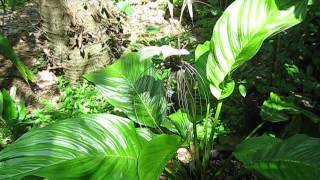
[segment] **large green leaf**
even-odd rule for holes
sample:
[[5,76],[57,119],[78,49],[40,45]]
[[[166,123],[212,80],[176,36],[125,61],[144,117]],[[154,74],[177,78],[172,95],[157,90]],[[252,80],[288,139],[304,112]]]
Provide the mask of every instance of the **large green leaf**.
[[18,118],[19,113],[18,108],[16,102],[12,98],[7,90],[3,90],[2,92],[3,100],[3,111],[2,116],[6,122],[11,123],[9,124],[14,124]]
[[0,179],[20,178],[27,175],[34,175],[46,177],[53,179],[71,179],[75,178],[99,180],[100,179],[126,179],[130,180],[138,178],[137,166],[138,158],[141,148],[140,138],[137,134],[133,122],[127,119],[112,115],[92,115],[80,118],[65,120],[46,128],[33,130],[24,135],[13,144],[9,146],[0,153]]
[[166,128],[172,132],[176,133],[180,135],[185,138],[192,129],[192,125],[191,121],[190,121],[187,113],[181,110],[178,111],[172,114],[166,119],[165,119],[161,125],[162,126]]
[[268,100],[264,101],[260,114],[263,119],[267,121],[273,122],[277,122],[288,121],[289,119],[289,115],[303,115],[311,120],[315,123],[320,123],[320,117],[315,114],[300,107],[294,104],[294,103],[287,99],[283,98],[278,95],[274,93],[270,93],[270,97]]
[[19,113],[19,115],[18,120],[20,121],[24,120],[27,114],[27,111],[25,103],[22,99],[19,99],[18,103],[17,101],[17,109]]
[[303,179],[314,180],[318,180],[320,176],[320,138],[312,138],[305,135],[296,135],[284,141],[278,139],[265,136],[256,138],[252,138],[239,145],[234,153],[236,158],[243,162],[246,167],[258,172],[269,179],[286,180],[299,180]]
[[166,106],[165,91],[162,83],[154,78],[155,73],[150,59],[141,61],[138,53],[127,53],[120,58],[117,62],[103,70],[84,75],[86,79],[94,83],[102,93],[107,98],[108,102],[128,115],[129,118],[142,125],[153,127],[158,127],[166,111]]
[[201,56],[205,55],[206,53],[210,51],[210,41],[206,41],[202,44],[200,44],[196,47],[195,54],[195,58],[196,62],[200,60]]
[[142,180],[158,180],[160,176],[167,164],[170,159],[172,159],[177,150],[181,144],[181,139],[177,136],[171,135],[159,135],[150,141],[144,146],[138,161],[139,163],[139,178]]
[[28,67],[24,65],[11,46],[9,41],[4,35],[0,33],[0,54],[1,54],[12,61],[15,64],[23,78],[27,81],[29,80],[33,82],[34,82],[36,78],[35,77],[32,72],[28,69]]
[[136,128],[137,133],[139,136],[140,138],[141,136],[142,141],[145,142],[152,140],[152,138],[153,138],[157,135],[155,134],[148,128]]
[[198,73],[197,72],[198,86],[200,95],[206,98],[207,99],[211,98],[212,96],[209,89],[210,89],[210,83],[206,77],[207,76],[207,72],[206,67],[209,54],[210,46],[210,42],[208,41],[204,42],[206,43],[200,44],[198,45],[195,51],[195,67]]
[[234,153],[236,156],[236,158],[244,162],[245,164],[245,161],[249,161],[252,156],[256,153],[263,148],[265,149],[269,149],[273,147],[276,143],[277,144],[281,142],[281,139],[280,139],[264,135],[266,136],[263,136],[251,138],[243,142],[239,145],[236,148],[236,149]]
[[226,10],[217,22],[214,28],[206,67],[207,77],[211,84],[210,89],[212,93],[217,99],[221,99],[222,90],[220,85],[228,74],[244,63],[249,60],[257,53],[265,39],[272,35],[276,34],[293,26],[299,23],[304,19],[306,12],[308,0],[235,0]]

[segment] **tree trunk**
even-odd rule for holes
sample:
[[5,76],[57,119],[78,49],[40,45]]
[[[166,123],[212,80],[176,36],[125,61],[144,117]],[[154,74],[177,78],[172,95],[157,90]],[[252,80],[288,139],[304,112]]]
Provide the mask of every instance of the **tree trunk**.
[[110,43],[114,48],[114,39],[117,35],[113,34],[116,33],[121,32],[121,24],[114,15],[118,13],[113,9],[112,1],[106,0],[40,0],[40,11],[42,23],[42,28],[46,35],[49,43],[51,62],[54,67],[62,67],[65,73],[66,78],[70,80],[73,83],[80,79],[84,73],[102,68],[106,65],[111,63],[112,57]]

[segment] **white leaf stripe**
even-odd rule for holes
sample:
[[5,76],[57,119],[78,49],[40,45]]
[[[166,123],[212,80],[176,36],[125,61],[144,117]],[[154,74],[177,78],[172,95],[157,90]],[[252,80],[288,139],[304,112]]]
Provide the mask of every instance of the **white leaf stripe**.
[[112,115],[90,115],[82,118],[72,119],[59,122],[53,126],[31,131],[23,136],[12,145],[7,148],[0,153],[0,179],[19,178],[28,175],[34,175],[52,178],[53,179],[66,179],[81,178],[98,180],[103,179],[137,179],[137,162],[141,147],[140,140],[131,121],[127,119]]
[[[289,28],[301,22],[306,13],[307,5],[307,0],[235,0],[226,10],[217,22],[213,31],[213,35],[211,41],[211,54],[208,59],[207,66],[207,77],[211,84],[211,91],[218,100],[221,96],[222,89],[221,91],[220,85],[224,80],[226,76],[237,68],[242,64],[252,58],[257,52],[266,38]],[[290,2],[290,7],[285,7],[289,4]]]
[[140,61],[140,54],[132,52],[123,55],[117,62],[103,70],[87,74],[86,79],[94,83],[100,91],[106,98],[110,104],[124,112],[129,118],[141,125],[158,128],[158,126],[162,119],[166,111],[166,106],[165,91],[161,83],[153,78],[155,72],[150,59]]

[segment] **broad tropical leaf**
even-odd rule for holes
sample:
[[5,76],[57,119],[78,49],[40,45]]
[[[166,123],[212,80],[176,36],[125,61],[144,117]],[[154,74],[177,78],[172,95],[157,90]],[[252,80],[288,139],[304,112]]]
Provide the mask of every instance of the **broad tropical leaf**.
[[3,110],[2,117],[9,123],[14,124],[17,119],[18,119],[19,113],[18,108],[16,102],[12,98],[7,90],[3,90],[2,92],[3,100]]
[[134,95],[132,100],[133,111],[131,116],[128,117],[136,118],[138,123],[149,126],[154,127],[158,127],[164,116],[166,111],[166,107],[165,90],[163,85],[161,81],[157,80],[151,76],[144,76],[139,79],[136,83],[134,87],[135,87]]
[[80,118],[61,121],[49,127],[33,130],[24,135],[13,144],[9,146],[0,152],[0,179],[17,179],[29,175],[34,175],[56,179],[70,179],[77,178],[98,180],[111,179],[138,179],[137,166],[138,158],[141,148],[141,138],[137,135],[133,122],[127,119],[112,115],[93,115]]
[[167,118],[169,119],[165,119],[161,125],[166,128],[172,132],[176,133],[182,136],[182,137],[186,137],[188,133],[192,130],[192,124],[190,120],[189,119],[188,114],[184,112],[181,110],[178,111],[172,114]]
[[236,158],[244,162],[245,161],[248,159],[250,159],[252,155],[256,153],[263,148],[265,149],[269,149],[273,147],[276,144],[281,143],[281,139],[276,138],[269,136],[259,136],[261,137],[257,137],[251,138],[243,142],[239,145],[237,146],[235,151],[234,152],[235,156],[236,154]]
[[19,115],[18,120],[20,121],[24,120],[27,114],[27,111],[25,103],[22,99],[19,99],[18,103],[17,101],[17,109],[19,113]]
[[221,84],[225,79],[226,76],[238,67],[253,57],[259,50],[264,40],[270,36],[285,30],[301,22],[304,18],[307,10],[308,0],[236,0],[227,8],[214,27],[206,68],[207,77],[210,82],[210,89],[212,94],[218,99],[222,99],[222,93]]
[[221,84],[220,85],[221,94],[220,99],[224,99],[230,96],[230,94],[231,96],[235,88],[235,81],[230,79],[228,81],[224,81],[224,82],[225,83]]
[[0,32],[0,54],[1,54],[12,61],[13,63],[14,64],[15,64],[23,78],[27,81],[29,80],[33,82],[34,82],[36,78],[35,77],[32,72],[28,69],[28,67],[23,64],[20,59],[14,51],[10,44],[8,39],[2,34]]
[[267,121],[273,122],[277,122],[288,121],[289,119],[289,115],[299,115],[299,114],[303,115],[311,120],[315,123],[320,123],[320,117],[311,112],[304,109],[296,105],[292,102],[289,100],[287,100],[274,93],[271,93],[269,99],[264,102],[260,113],[262,118]]
[[195,52],[195,60],[198,61],[201,57],[202,56],[208,52],[210,51],[210,41],[207,41],[202,44],[199,44],[196,49]]
[[299,180],[303,179],[314,180],[318,180],[320,176],[320,138],[312,138],[305,135],[296,135],[284,141],[279,139],[265,136],[256,138],[252,138],[239,145],[234,153],[236,158],[243,162],[247,168],[257,171],[268,179],[287,180]]
[[181,139],[177,136],[171,135],[159,135],[150,141],[144,146],[138,161],[139,165],[139,178],[142,180],[158,180],[161,174],[165,168],[169,160],[172,159],[180,145],[181,145]]
[[127,53],[118,60],[117,62],[103,70],[87,74],[85,78],[95,84],[96,86],[102,93],[107,98],[108,102],[128,115],[129,118],[142,125],[153,127],[158,127],[166,110],[165,90],[161,82],[153,78],[155,74],[150,58],[140,62],[140,57],[138,53]]
[[10,125],[11,125],[15,124],[24,119],[27,113],[26,107],[24,101],[21,99],[16,100],[16,90],[15,88],[11,88],[9,93],[7,90],[4,90],[0,91],[0,117],[1,117]]
[[136,128],[136,130],[138,134],[142,139],[142,141],[146,142],[152,140],[152,138],[156,136],[149,128]]
[[209,54],[210,47],[210,43],[211,42],[207,41],[203,44],[199,44],[196,49],[195,52],[195,67],[198,73],[197,75],[199,91],[200,95],[208,99],[212,96],[209,89],[210,89],[210,83],[208,79],[206,78],[207,74],[207,70],[206,67]]

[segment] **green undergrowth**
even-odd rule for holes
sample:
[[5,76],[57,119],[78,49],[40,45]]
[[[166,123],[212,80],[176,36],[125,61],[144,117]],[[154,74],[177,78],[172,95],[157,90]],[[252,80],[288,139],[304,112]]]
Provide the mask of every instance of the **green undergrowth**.
[[34,126],[41,127],[50,124],[59,120],[83,115],[87,114],[102,113],[109,113],[113,111],[113,107],[104,99],[102,95],[98,93],[94,86],[85,81],[73,86],[66,80],[60,76],[58,85],[60,93],[60,96],[56,98],[58,100],[46,100],[42,102],[40,107],[32,111],[27,117],[25,122],[33,124]]

